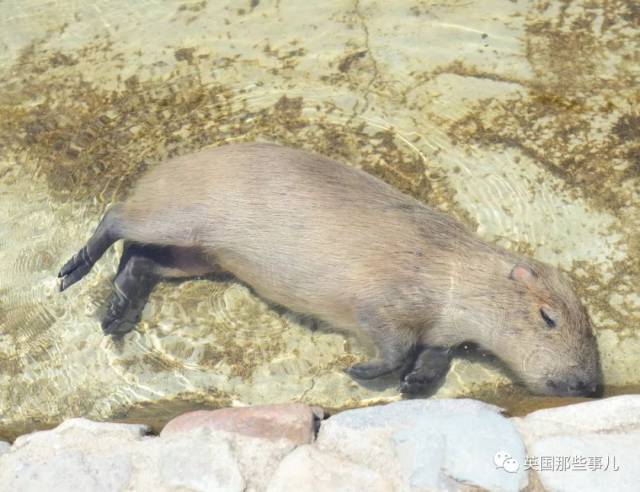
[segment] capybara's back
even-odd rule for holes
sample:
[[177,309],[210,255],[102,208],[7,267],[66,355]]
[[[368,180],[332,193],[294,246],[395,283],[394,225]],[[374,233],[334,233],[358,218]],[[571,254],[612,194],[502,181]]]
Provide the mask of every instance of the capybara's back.
[[[355,312],[360,297],[377,288],[397,289],[399,284],[413,281],[414,271],[399,269],[397,261],[415,262],[413,257],[420,252],[436,264],[463,232],[458,224],[445,216],[432,211],[383,182],[363,172],[307,152],[270,144],[241,144],[208,150],[162,163],[142,178],[122,208],[126,219],[126,236],[135,241],[202,248],[220,266],[251,286],[262,296],[295,311],[308,313],[341,325],[357,323]],[[439,245],[435,248],[422,237],[430,232]]]
[[442,376],[448,367],[451,347],[471,340],[502,358],[534,390],[547,393],[576,394],[592,393],[600,377],[597,349],[586,312],[563,276],[553,268],[484,242],[447,216],[433,210],[365,172],[312,153],[269,144],[235,144],[207,150],[162,162],[143,177],[125,202],[111,208],[91,240],[61,271],[63,289],[80,279],[113,241],[124,238],[128,244],[115,281],[116,287],[105,331],[118,334],[134,303],[162,276],[188,276],[222,268],[252,287],[261,296],[296,312],[313,315],[335,326],[365,334],[380,349],[378,358],[353,367],[348,371],[357,378],[373,378],[398,369],[404,370],[404,389],[411,392]]

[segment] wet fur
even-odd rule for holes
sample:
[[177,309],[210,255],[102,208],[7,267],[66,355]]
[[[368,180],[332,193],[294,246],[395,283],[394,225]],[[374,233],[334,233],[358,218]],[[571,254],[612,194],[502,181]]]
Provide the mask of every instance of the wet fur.
[[[551,267],[484,242],[449,217],[430,208],[367,173],[311,153],[268,144],[238,144],[211,149],[165,161],[143,176],[127,200],[110,210],[85,249],[89,264],[71,260],[61,271],[64,289],[82,277],[107,247],[117,239],[165,248],[171,260],[163,263],[144,251],[134,258],[156,277],[201,275],[217,268],[232,273],[264,298],[299,313],[311,315],[337,327],[364,334],[379,348],[379,358],[349,370],[354,377],[372,378],[402,367],[405,376],[427,364],[416,347],[448,353],[449,348],[468,341],[496,354],[529,387],[539,393],[580,394],[600,383],[599,357],[587,313],[565,278]],[[540,318],[540,306],[551,306],[560,318],[556,329],[549,329]],[[446,373],[448,358],[435,355],[440,365],[417,373],[423,385],[429,382],[426,374]],[[517,265],[525,269],[527,275],[513,276]]]

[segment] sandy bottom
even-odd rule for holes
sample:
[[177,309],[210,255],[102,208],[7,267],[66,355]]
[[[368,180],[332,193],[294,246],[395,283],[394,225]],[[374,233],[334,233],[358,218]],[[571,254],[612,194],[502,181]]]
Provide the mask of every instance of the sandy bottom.
[[[140,419],[157,422],[189,408],[300,401],[336,410],[398,399],[395,380],[364,387],[347,378],[341,370],[367,356],[365,347],[336,333],[313,330],[288,314],[278,314],[236,282],[201,280],[163,284],[154,292],[137,329],[118,344],[102,336],[97,317],[109,292],[119,250],[109,252],[82,283],[59,295],[55,276],[61,264],[85,242],[107,206],[123,197],[140,173],[166,157],[232,141],[270,141],[314,150],[362,168],[465,223],[483,237],[555,265],[568,272],[589,309],[596,327],[608,392],[638,391],[640,350],[640,148],[637,41],[640,13],[634,2],[481,2],[269,2],[169,1],[8,1],[0,4],[0,374],[0,438],[51,425],[73,415],[101,419]],[[476,396],[506,405],[513,414],[565,401],[531,398],[494,367],[482,361],[457,360],[436,397]]]

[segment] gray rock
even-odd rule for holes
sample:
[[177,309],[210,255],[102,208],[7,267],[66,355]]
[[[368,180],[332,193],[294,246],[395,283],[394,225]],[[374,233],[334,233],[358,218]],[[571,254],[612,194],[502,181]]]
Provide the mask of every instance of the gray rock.
[[3,490],[37,491],[48,490],[72,490],[111,491],[124,489],[129,482],[133,471],[133,462],[131,454],[131,445],[142,438],[146,430],[145,426],[93,422],[83,419],[71,419],[52,430],[33,433],[17,438],[11,451],[0,456],[0,483]]
[[132,465],[130,456],[122,455],[102,455],[80,451],[65,451],[59,454],[54,454],[54,450],[49,448],[47,453],[11,453],[3,455],[0,459],[0,489],[8,491],[39,492],[46,490],[107,492],[124,489],[128,483],[132,472]]
[[595,490],[640,491],[640,452],[640,395],[626,395],[567,406],[536,411],[523,418],[512,419],[522,434],[526,443],[529,467],[536,471],[542,486],[548,490],[576,491]]
[[587,432],[624,432],[630,430],[640,430],[640,395],[623,395],[576,404],[536,411],[524,417],[511,419],[522,433],[526,442],[549,436],[561,435],[581,435]]
[[161,437],[146,436],[146,426],[94,422],[83,419],[70,419],[53,430],[32,433],[17,439],[11,452],[0,455],[0,490],[74,490],[104,491],[135,490],[173,491],[178,490],[203,491],[251,491],[264,490],[283,457],[296,447],[289,439],[273,439],[250,437],[239,434],[200,428]]
[[[348,411],[335,415],[323,423],[316,444],[320,450],[337,453],[344,458],[372,470],[384,470],[384,474],[397,490],[415,490],[457,488],[457,481],[492,490],[517,491],[527,485],[527,474],[517,464],[524,463],[524,445],[513,423],[501,415],[496,407],[472,400],[409,400],[386,405]],[[515,468],[503,461],[507,458],[515,461]],[[503,457],[499,467],[494,464],[497,456]]]
[[235,456],[243,476],[246,482],[246,492],[266,490],[268,484],[283,459],[297,447],[290,439],[280,439],[276,440],[270,439],[251,437],[236,434],[230,436],[232,439],[232,445],[235,452]]
[[[206,490],[244,490],[248,492],[265,490],[273,474],[283,458],[295,448],[295,444],[286,438],[278,439],[253,437],[204,427],[199,427],[189,431],[169,434],[148,441],[145,449],[139,453],[151,462],[145,469],[162,469],[161,477],[156,477],[149,473],[136,479],[134,490],[172,490],[181,488],[195,491]],[[179,470],[189,470],[187,474]]]
[[[634,470],[640,469],[640,395],[613,398],[535,412],[523,418],[505,419],[496,407],[472,400],[413,400],[343,412],[323,422],[316,443],[297,447],[291,438],[271,433],[261,437],[197,426],[156,437],[146,436],[146,426],[94,422],[83,419],[72,419],[51,430],[20,436],[12,447],[0,441],[0,490],[38,491],[43,490],[152,490],[160,492],[180,490],[269,491],[400,490],[413,491],[480,488],[491,490],[519,490],[527,485],[526,467],[532,466],[542,487],[548,490],[640,490],[640,484]],[[528,453],[526,460],[523,442],[515,427],[524,435]]]
[[75,490],[110,491],[123,489],[129,481],[133,468],[129,448],[129,443],[140,440],[146,429],[143,425],[103,424],[83,419],[71,419],[52,430],[32,433],[18,438],[14,444],[11,453],[4,454],[0,459],[0,483],[5,490],[37,491],[44,490]]
[[80,445],[87,442],[95,442],[97,437],[103,442],[138,440],[147,433],[148,427],[144,425],[97,422],[82,418],[72,418],[64,422],[52,430],[35,432],[18,437],[14,443],[14,450],[30,445],[35,447],[58,445]]
[[150,475],[157,469],[160,473],[160,479],[159,487],[150,488],[144,487],[140,490],[187,490],[197,492],[216,491],[241,492],[245,490],[245,483],[231,447],[229,437],[205,430],[184,435],[177,439],[154,439],[158,451],[156,460],[157,466],[146,470],[146,474]]
[[[527,447],[529,459],[537,473],[540,481],[546,490],[553,491],[611,490],[618,492],[637,492],[640,488],[640,452],[640,432],[636,431],[624,434],[605,434],[591,433],[580,436],[559,436],[540,439]],[[542,464],[546,461],[547,465]]]
[[268,492],[287,492],[291,491],[302,492],[358,492],[362,491],[373,492],[385,492],[394,490],[392,483],[384,478],[382,474],[359,464],[354,463],[335,453],[321,450],[312,445],[305,445],[299,447],[285,458],[280,465],[267,489]]

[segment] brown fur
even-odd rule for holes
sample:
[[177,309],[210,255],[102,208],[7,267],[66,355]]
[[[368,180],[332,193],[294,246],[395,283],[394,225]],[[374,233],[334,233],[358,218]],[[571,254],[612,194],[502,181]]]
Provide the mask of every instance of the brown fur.
[[[531,390],[550,394],[549,379],[577,378],[591,383],[600,379],[599,358],[587,313],[563,275],[551,267],[484,242],[449,217],[430,208],[367,173],[311,153],[268,144],[239,144],[210,149],[162,162],[141,179],[128,199],[114,210],[120,236],[136,242],[178,247],[182,254],[183,274],[203,273],[217,266],[235,275],[263,297],[299,313],[309,314],[338,327],[366,333],[383,352],[387,346],[452,346],[471,341],[496,354]],[[549,329],[539,312],[543,306],[554,311],[558,326]],[[525,267],[527,275],[513,274],[517,264]],[[198,251],[199,259],[190,265],[189,254]]]

